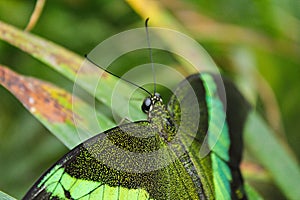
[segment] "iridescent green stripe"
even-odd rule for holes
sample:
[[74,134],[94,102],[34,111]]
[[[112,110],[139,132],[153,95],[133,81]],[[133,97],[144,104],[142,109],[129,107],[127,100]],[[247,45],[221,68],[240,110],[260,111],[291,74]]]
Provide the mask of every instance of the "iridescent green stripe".
[[76,199],[85,200],[83,199],[92,200],[96,200],[100,199],[107,200],[125,200],[129,199],[138,200],[146,200],[150,199],[148,192],[142,189],[131,189],[125,188],[120,186],[112,187],[106,184],[103,184],[99,182],[91,181],[87,180],[77,179],[71,176],[65,172],[63,167],[57,164],[44,178],[38,186],[45,188],[46,192],[51,194],[51,197],[58,197],[61,199],[67,199],[65,191],[68,191],[72,199]]
[[229,135],[228,126],[226,122],[226,116],[224,108],[222,103],[218,95],[217,90],[217,86],[212,76],[204,73],[199,75],[203,82],[206,92],[206,100],[208,112],[208,143],[209,147],[212,151],[211,156],[213,172],[213,180],[215,188],[215,195],[216,199],[230,199],[231,194],[230,187],[230,182],[232,178],[231,173],[226,161],[229,161],[229,155],[230,139]]
[[200,76],[203,81],[204,86],[206,91],[206,99],[209,118],[208,123],[208,142],[209,146],[218,156],[227,161],[229,160],[229,153],[228,153],[230,145],[230,141],[228,129],[228,126],[226,122],[226,117],[224,107],[221,101],[218,96],[217,90],[217,86],[213,78],[210,74],[201,74]]

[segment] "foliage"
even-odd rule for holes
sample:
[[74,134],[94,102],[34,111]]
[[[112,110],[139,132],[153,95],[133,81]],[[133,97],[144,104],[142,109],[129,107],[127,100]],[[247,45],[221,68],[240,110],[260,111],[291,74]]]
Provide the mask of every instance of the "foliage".
[[[299,116],[299,65],[300,41],[299,1],[293,0],[284,2],[270,1],[192,1],[169,0],[155,1],[133,0],[125,2],[100,0],[93,3],[79,0],[73,1],[48,1],[36,26],[32,32],[42,38],[20,31],[14,27],[25,27],[34,6],[31,1],[0,1],[0,19],[15,26],[0,22],[0,39],[11,44],[0,42],[0,83],[10,91],[38,120],[31,117],[10,94],[1,87],[0,142],[0,157],[1,163],[0,170],[1,176],[0,189],[18,198],[22,196],[35,179],[59,157],[67,151],[51,134],[41,134],[48,131],[38,123],[41,122],[68,147],[74,146],[79,140],[70,141],[61,133],[70,133],[74,130],[67,116],[60,118],[44,118],[48,113],[38,113],[30,107],[30,100],[17,89],[21,85],[33,94],[32,98],[44,107],[43,100],[48,98],[57,101],[49,105],[57,103],[62,107],[62,111],[67,111],[77,68],[81,65],[82,58],[73,52],[83,55],[88,52],[101,41],[112,35],[129,28],[142,27],[144,18],[151,17],[151,26],[158,26],[175,29],[188,34],[199,41],[207,50],[223,71],[233,78],[256,109],[270,125],[260,125],[264,120],[255,117],[246,132],[245,141],[247,148],[243,171],[248,181],[266,198],[277,198],[285,196],[291,199],[297,197],[297,182],[293,181],[299,176],[299,166],[296,157],[300,155],[298,130],[300,129]],[[104,119],[104,128],[111,128],[114,124],[106,113],[107,105],[100,104],[101,112],[97,112],[98,118]],[[121,59],[112,64],[126,67],[143,62],[143,54],[140,59],[130,57]],[[102,91],[107,94],[113,86],[114,78],[110,77],[107,81],[107,91]],[[90,105],[78,100],[86,108],[80,116],[88,116]],[[154,52],[155,61],[173,62],[173,58],[166,61]],[[105,102],[104,95],[98,94],[98,101]],[[35,87],[27,86],[27,82],[32,82]],[[83,86],[87,93],[92,93],[88,88]],[[289,143],[296,155],[288,148]],[[73,51],[64,49],[60,46],[64,46]],[[279,185],[274,187],[273,180]],[[279,193],[277,187],[284,193]],[[57,45],[47,41],[54,41]],[[28,55],[32,56],[37,59],[32,59]],[[32,76],[37,78],[30,78],[26,76]],[[56,117],[62,117],[59,113]]]

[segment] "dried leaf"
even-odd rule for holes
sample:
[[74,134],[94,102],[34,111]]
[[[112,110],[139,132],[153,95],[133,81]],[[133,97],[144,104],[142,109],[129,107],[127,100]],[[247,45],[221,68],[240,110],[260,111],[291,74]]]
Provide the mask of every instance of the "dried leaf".
[[[0,84],[12,93],[24,106],[28,110],[68,147],[71,148],[75,146],[91,135],[96,134],[100,131],[95,124],[91,124],[89,117],[94,111],[96,113],[96,117],[100,124],[98,125],[104,129],[112,128],[115,124],[109,119],[106,116],[95,111],[87,104],[78,98],[73,96],[66,91],[44,81],[35,78],[27,77],[18,74],[5,67],[0,65]],[[88,130],[94,130],[94,133],[87,132],[83,135],[81,130],[77,129],[82,129],[83,125],[87,127]],[[80,109],[73,109],[74,105]]]

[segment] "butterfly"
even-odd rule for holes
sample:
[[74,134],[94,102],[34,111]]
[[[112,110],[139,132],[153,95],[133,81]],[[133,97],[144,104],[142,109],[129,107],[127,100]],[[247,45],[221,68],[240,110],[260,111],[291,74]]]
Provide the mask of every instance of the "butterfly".
[[[249,105],[231,82],[225,79],[221,79],[211,73],[200,73],[189,76],[178,85],[168,103],[164,104],[161,96],[157,93],[149,95],[142,103],[141,110],[147,114],[147,120],[126,123],[99,134],[87,140],[73,149],[65,155],[43,174],[22,199],[138,199],[247,199],[239,166],[241,160],[243,123],[244,125],[249,109]],[[222,91],[223,82],[225,87],[226,95],[226,100]]]
[[[123,124],[99,134],[85,141],[66,154],[43,174],[27,193],[23,199],[110,199],[134,199],[138,200],[149,199],[247,199],[247,195],[244,187],[243,180],[239,167],[243,145],[242,138],[243,126],[246,120],[250,107],[232,83],[218,75],[210,73],[198,73],[185,78],[176,88],[168,103],[164,104],[162,98],[155,88],[153,94],[136,84],[131,83],[150,94],[144,100],[140,110],[147,114],[147,120],[136,121]],[[150,52],[151,63],[153,64],[147,26],[148,18],[146,24],[147,40]],[[94,62],[87,57],[89,61]]]

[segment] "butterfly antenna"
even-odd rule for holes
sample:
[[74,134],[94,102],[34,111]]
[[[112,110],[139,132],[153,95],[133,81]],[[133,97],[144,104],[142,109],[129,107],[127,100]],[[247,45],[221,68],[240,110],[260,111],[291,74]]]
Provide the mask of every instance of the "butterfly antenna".
[[146,32],[147,41],[149,52],[150,59],[152,70],[153,75],[154,87],[154,95],[156,92],[156,78],[155,74],[154,65],[152,53],[152,49],[150,45],[150,39],[149,35],[148,24],[149,18],[147,18],[145,22],[145,26]]
[[89,62],[103,70],[109,74],[110,74],[124,81],[137,87],[149,94],[151,97],[151,93],[144,88],[136,84],[121,77],[107,70],[96,63],[91,59],[87,56],[89,55],[85,55],[85,57]]

